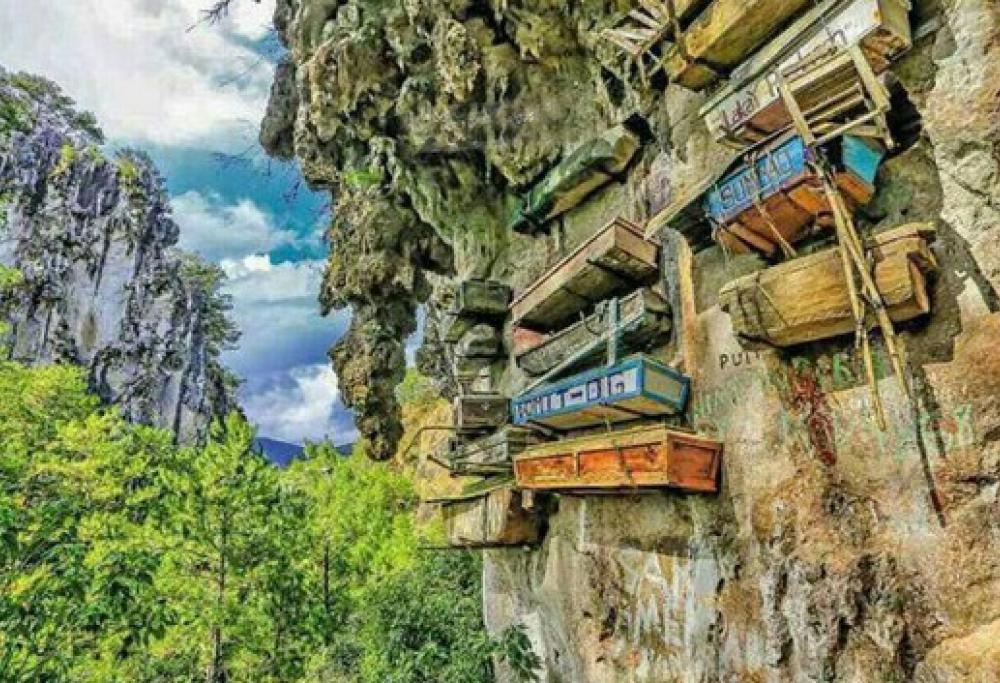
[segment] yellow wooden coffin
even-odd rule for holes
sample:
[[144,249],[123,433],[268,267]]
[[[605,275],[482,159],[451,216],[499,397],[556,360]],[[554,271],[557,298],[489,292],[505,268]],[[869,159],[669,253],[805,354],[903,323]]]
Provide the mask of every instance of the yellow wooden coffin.
[[424,502],[440,504],[442,516],[449,545],[458,548],[479,548],[528,545],[536,544],[540,539],[539,519],[536,513],[524,507],[522,493],[514,488],[510,477],[487,480],[471,488],[469,492],[458,496]]
[[[838,247],[799,258],[740,278],[725,285],[719,295],[721,308],[730,314],[734,332],[747,348],[772,346],[785,347],[855,332],[855,327],[847,284]],[[873,238],[870,253],[874,261],[874,279],[893,322],[906,321],[928,313],[931,308],[927,288],[927,277],[936,271],[937,262],[928,245],[934,238],[934,228],[929,224],[910,224],[878,234]]]

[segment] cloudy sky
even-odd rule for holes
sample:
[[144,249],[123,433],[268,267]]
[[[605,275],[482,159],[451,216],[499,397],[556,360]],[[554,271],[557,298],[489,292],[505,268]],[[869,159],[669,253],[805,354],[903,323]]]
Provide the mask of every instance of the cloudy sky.
[[[274,62],[282,49],[269,29],[274,0],[239,0],[222,25],[192,27],[211,0],[0,0],[0,63],[10,69],[35,72],[56,80],[81,107],[95,112],[107,135],[109,148],[132,146],[148,151],[167,178],[183,246],[221,265],[230,277],[228,288],[234,299],[234,317],[244,332],[240,349],[227,355],[226,363],[245,380],[241,401],[262,435],[295,442],[327,436],[339,444],[354,439],[350,416],[339,402],[336,377],[329,368],[325,351],[347,326],[347,314],[320,317],[316,300],[325,249],[321,237],[326,221],[327,198],[300,188],[297,170],[267,162],[256,143],[257,126],[266,104]],[[220,163],[218,152],[238,156],[238,162]]]

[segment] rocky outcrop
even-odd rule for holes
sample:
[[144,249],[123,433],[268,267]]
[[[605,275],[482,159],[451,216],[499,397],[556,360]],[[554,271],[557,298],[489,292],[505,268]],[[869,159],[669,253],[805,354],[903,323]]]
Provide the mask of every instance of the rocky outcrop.
[[[894,128],[900,143],[880,169],[876,196],[857,218],[866,233],[922,219],[936,224],[941,273],[934,285],[932,318],[900,327],[914,399],[899,391],[884,353],[877,356],[888,429],[875,427],[862,363],[850,337],[784,350],[743,350],[717,297],[723,283],[765,265],[756,258],[727,259],[717,246],[665,232],[661,289],[673,307],[675,338],[654,354],[688,373],[694,382],[686,424],[725,443],[723,490],[716,498],[670,493],[592,497],[558,496],[546,502],[546,538],[536,550],[487,549],[484,575],[487,624],[495,634],[516,623],[526,628],[549,681],[983,681],[995,678],[1000,557],[1000,364],[988,342],[1000,332],[998,186],[1000,9],[990,0],[920,0],[911,13],[917,44],[892,67]],[[372,1],[280,0],[277,22],[292,52],[264,128],[280,153],[289,139],[313,183],[332,189],[340,206],[325,294],[328,304],[355,308],[356,328],[334,353],[348,400],[360,406],[364,433],[388,449],[396,435],[382,382],[398,379],[398,346],[417,303],[429,300],[430,324],[446,318],[449,279],[485,278],[519,291],[616,214],[642,224],[668,199],[727,165],[733,156],[713,141],[697,112],[706,96],[674,87],[643,89],[627,78],[613,50],[595,37],[623,3],[528,0],[381,3]],[[645,143],[632,164],[601,192],[566,212],[534,238],[506,229],[520,198],[581,143],[625,122]],[[436,328],[420,356],[421,366],[442,375],[451,371]],[[509,361],[492,367],[493,389],[512,393],[526,381]]]
[[128,420],[170,428],[182,442],[202,440],[213,417],[232,410],[235,380],[219,363],[219,352],[238,337],[227,317],[228,302],[220,292],[223,275],[218,269],[174,248],[178,238],[162,179],[146,156],[129,150],[109,159],[101,149],[102,137],[91,116],[78,113],[56,85],[37,77],[0,71],[0,107],[6,115],[0,128],[0,264],[20,270],[23,282],[5,298],[12,357],[31,363],[71,362],[88,367],[93,389],[104,399],[119,406]]

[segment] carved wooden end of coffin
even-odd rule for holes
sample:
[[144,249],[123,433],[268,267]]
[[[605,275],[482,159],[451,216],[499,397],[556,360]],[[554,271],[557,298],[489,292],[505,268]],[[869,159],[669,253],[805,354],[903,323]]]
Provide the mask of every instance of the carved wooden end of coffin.
[[512,292],[508,286],[493,281],[472,279],[460,282],[456,290],[453,308],[442,315],[442,337],[446,343],[456,343],[472,328],[479,322],[499,322],[506,316]]
[[516,425],[539,425],[556,430],[569,430],[679,413],[683,411],[689,392],[689,378],[670,367],[642,355],[629,358],[613,366],[602,367],[567,378],[559,382],[543,386],[515,398],[512,402],[512,422]]
[[648,488],[652,487],[673,488],[695,492],[718,492],[722,445],[716,441],[659,426],[654,426],[577,438],[528,448],[514,459],[514,468],[517,487],[528,490],[572,490]]
[[455,427],[457,432],[464,433],[488,431],[500,427],[509,422],[509,400],[498,394],[467,394],[456,397],[453,404],[455,419]]
[[[830,215],[830,207],[819,178],[809,164],[808,152],[800,136],[789,136],[767,149],[752,155],[714,185],[705,195],[704,209],[719,228],[715,239],[731,253],[737,254],[757,251],[769,256],[778,252],[780,243],[774,231],[791,245],[805,236],[821,214]],[[835,180],[851,210],[866,203],[873,196],[875,175],[884,152],[877,143],[853,136],[845,136],[836,151]]]
[[[732,281],[720,290],[720,306],[730,314],[734,331],[746,347],[773,346],[785,347],[854,332],[851,303],[838,247],[793,260]],[[936,237],[932,224],[910,224],[875,235],[871,242],[870,252],[874,260],[874,278],[892,320],[899,323],[930,312],[930,299],[927,289],[927,278],[937,271],[937,262],[928,245]]]
[[458,548],[480,548],[529,545],[537,544],[540,539],[540,527],[538,515],[524,506],[522,493],[513,487],[512,477],[502,479],[488,480],[474,487],[468,492],[454,497],[427,501],[431,503],[439,503],[449,545]]
[[623,219],[616,219],[594,235],[543,275],[515,299],[511,306],[511,313],[515,324],[542,332],[554,331],[571,323],[582,313],[609,297],[629,292],[641,285],[651,283],[658,271],[659,247],[644,239],[639,227]]
[[[570,358],[577,358],[576,365],[591,361],[603,353],[606,345],[601,344],[609,331],[611,314],[610,301],[598,306],[594,313],[587,318],[549,335],[540,334],[523,328],[514,331],[514,353],[518,367],[532,375],[543,375]],[[643,288],[620,300],[618,315],[618,333],[621,353],[631,353],[656,344],[669,337],[672,324],[670,306],[659,294],[648,288]]]

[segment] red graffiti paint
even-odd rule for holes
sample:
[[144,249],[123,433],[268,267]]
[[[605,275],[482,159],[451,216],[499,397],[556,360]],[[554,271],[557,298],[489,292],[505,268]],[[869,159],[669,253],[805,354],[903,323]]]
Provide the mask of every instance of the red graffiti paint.
[[835,436],[832,415],[826,394],[822,389],[811,367],[805,366],[800,369],[795,367],[789,368],[791,403],[793,409],[805,418],[810,443],[822,462],[828,466],[836,464]]

